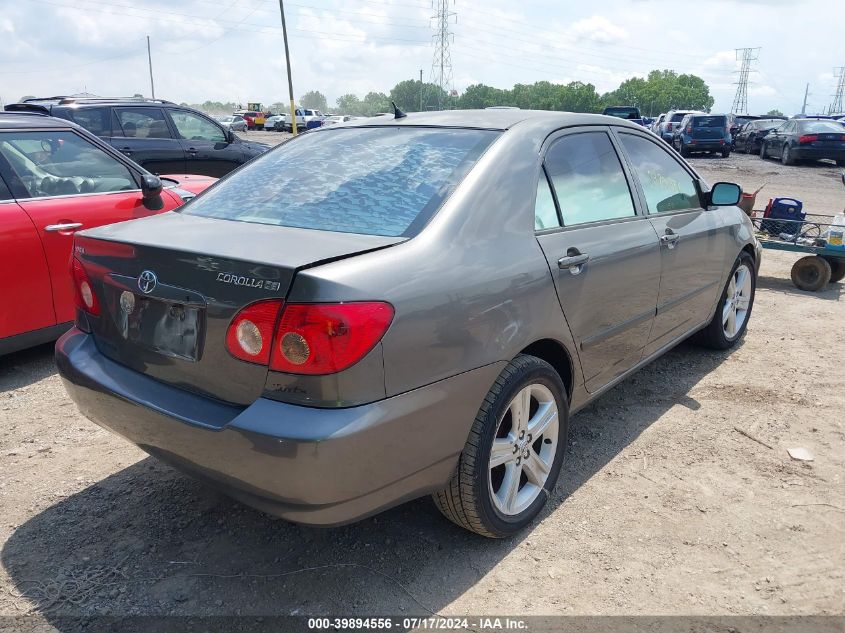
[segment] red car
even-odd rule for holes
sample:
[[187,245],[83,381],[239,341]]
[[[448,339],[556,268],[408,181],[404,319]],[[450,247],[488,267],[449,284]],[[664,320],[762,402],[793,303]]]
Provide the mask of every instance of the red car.
[[69,264],[74,232],[81,229],[142,217],[174,209],[212,184],[216,179],[204,176],[183,175],[158,177],[146,171],[80,127],[65,120],[31,113],[0,113],[0,280],[0,293],[4,297],[0,311],[0,355],[53,340],[73,323],[75,307]]

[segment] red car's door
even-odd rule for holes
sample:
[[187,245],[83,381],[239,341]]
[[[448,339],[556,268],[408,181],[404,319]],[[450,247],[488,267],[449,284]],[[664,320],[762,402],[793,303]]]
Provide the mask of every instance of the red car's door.
[[2,198],[4,186],[0,180],[0,272],[0,293],[4,298],[4,309],[0,310],[0,342],[5,338],[56,325],[52,299],[51,282],[45,255],[35,227],[23,209],[13,200]]
[[52,288],[55,323],[71,322],[74,317],[74,299],[69,267],[74,231],[146,216],[175,208],[181,201],[167,191],[162,192],[160,204],[153,210],[144,206],[136,176],[125,164],[73,130],[56,130],[45,129],[31,131],[7,130],[0,132],[0,152],[9,165],[18,187],[24,195],[18,195],[18,203],[29,218],[42,247],[42,257],[46,257]]

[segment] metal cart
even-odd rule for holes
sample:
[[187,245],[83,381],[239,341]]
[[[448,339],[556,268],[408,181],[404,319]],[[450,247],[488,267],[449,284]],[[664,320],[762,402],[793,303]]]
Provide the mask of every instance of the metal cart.
[[761,211],[755,211],[751,218],[759,240],[764,248],[807,254],[794,263],[791,272],[792,283],[801,290],[810,291],[819,291],[825,288],[828,283],[837,282],[845,278],[845,249],[831,247],[825,239],[834,216],[820,215],[807,215],[803,221],[764,218]]

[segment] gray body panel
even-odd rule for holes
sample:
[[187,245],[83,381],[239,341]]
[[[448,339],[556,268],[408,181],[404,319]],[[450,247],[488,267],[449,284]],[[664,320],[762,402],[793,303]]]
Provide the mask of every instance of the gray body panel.
[[[637,217],[534,233],[534,203],[545,148],[551,136],[574,127],[619,130],[653,139],[641,126],[603,116],[514,110],[444,112],[356,121],[310,132],[321,135],[346,126],[423,125],[505,129],[421,232],[409,239],[369,237],[170,215],[85,233],[88,239],[131,243],[150,248],[263,264],[290,272],[291,282],[279,295],[289,302],[388,301],[395,309],[395,317],[383,339],[362,361],[337,375],[297,376],[253,369],[249,390],[233,388],[234,397],[216,397],[243,411],[217,431],[220,437],[249,437],[233,444],[198,442],[217,457],[210,459],[177,438],[192,437],[198,425],[171,412],[184,393],[176,379],[149,385],[143,367],[122,376],[122,385],[109,384],[103,372],[87,373],[85,368],[107,360],[89,342],[91,337],[74,330],[56,346],[60,370],[87,416],[192,473],[215,480],[244,501],[297,521],[323,523],[348,521],[446,484],[485,393],[506,363],[537,341],[553,341],[570,373],[565,379],[573,411],[710,321],[731,266],[743,247],[760,257],[748,218],[735,206],[650,217],[623,152],[619,153],[632,187]],[[137,429],[118,419],[110,407],[133,400],[135,380],[151,393],[148,401],[134,402],[124,414],[151,420]],[[558,268],[556,263],[573,245],[592,256],[579,276]],[[220,363],[197,369],[205,385],[219,385]],[[668,226],[681,235],[670,253],[658,239]],[[201,273],[196,266],[179,283],[205,294],[190,277]],[[271,478],[255,482],[256,456]],[[356,434],[377,444],[373,447],[343,440]],[[290,441],[292,431],[308,433],[303,444]],[[374,455],[401,454],[383,466]],[[336,508],[322,516],[318,509],[326,504]],[[354,466],[370,476],[365,486]],[[315,474],[320,473],[307,485],[298,478]],[[138,269],[155,266],[142,260]],[[278,249],[279,239],[291,249]]]

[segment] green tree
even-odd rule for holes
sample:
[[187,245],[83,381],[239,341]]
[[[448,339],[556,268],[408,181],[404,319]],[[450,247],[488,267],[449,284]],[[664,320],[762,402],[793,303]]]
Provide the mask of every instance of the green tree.
[[772,109],[765,114],[768,116],[784,116],[782,112],[780,110],[776,109]]
[[646,79],[636,77],[626,80],[614,91],[603,95],[602,100],[604,106],[621,105],[631,105],[639,107],[644,114],[653,115],[673,109],[709,110],[714,102],[707,85],[700,77],[689,74],[679,74],[670,70],[652,70]]
[[493,106],[503,106],[516,105],[510,101],[510,95],[508,91],[481,84],[475,84],[469,86],[457,100],[457,107],[461,109],[480,109]]
[[360,99],[355,94],[346,94],[337,98],[336,103],[336,108],[339,113],[356,116],[362,116],[363,105]]
[[377,92],[369,92],[364,98],[362,102],[362,116],[372,116],[380,112],[388,112],[392,110],[389,97],[383,93]]
[[438,85],[430,83],[424,83],[417,80],[406,80],[397,84],[391,89],[389,97],[401,110],[408,112],[415,112],[420,110],[420,103],[422,95],[422,111],[438,109],[441,104],[445,107],[448,102],[448,96]]
[[300,98],[300,105],[305,108],[319,110],[324,112],[328,110],[328,106],[326,98],[323,94],[318,91],[309,91]]

